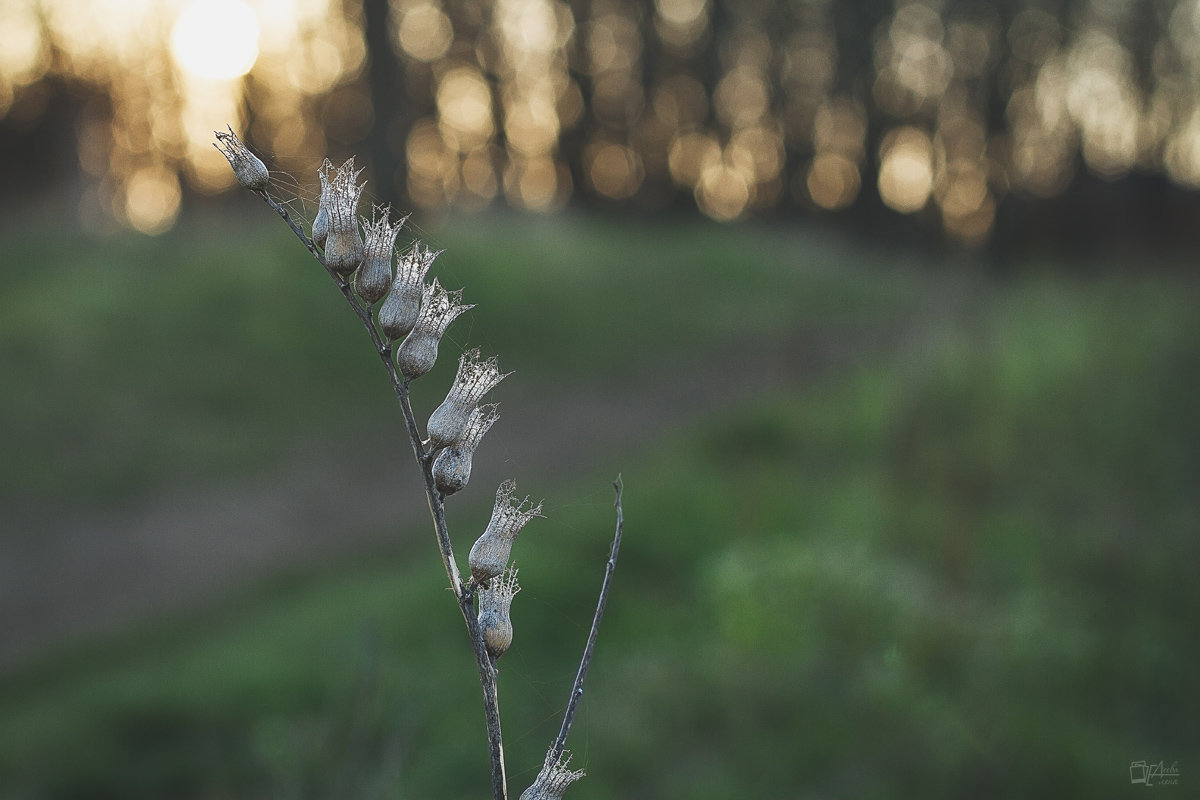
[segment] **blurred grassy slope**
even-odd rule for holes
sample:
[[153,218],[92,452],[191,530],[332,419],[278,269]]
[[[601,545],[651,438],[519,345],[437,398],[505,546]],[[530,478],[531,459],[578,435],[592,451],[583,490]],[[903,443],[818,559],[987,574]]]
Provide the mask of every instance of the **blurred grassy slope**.
[[[280,461],[295,441],[351,439],[396,416],[391,396],[363,334],[321,269],[264,206],[252,225],[192,223],[160,238],[3,233],[6,257],[0,266],[0,365],[11,378],[0,387],[0,437],[6,448],[0,467],[0,508],[88,509],[103,504],[134,502],[170,485],[260,470]],[[450,329],[448,351],[474,344],[502,355],[502,366],[520,369],[523,381],[608,380],[727,340],[771,333],[797,323],[834,326],[883,322],[913,292],[901,282],[876,283],[860,272],[838,274],[844,249],[749,228],[730,232],[702,226],[639,227],[502,217],[475,218],[431,235],[432,246],[447,249],[432,270],[447,287],[466,286],[465,300],[480,305]],[[444,386],[452,377],[456,359],[447,356],[427,382]]]
[[[1127,786],[1129,761],[1181,761],[1199,751],[1196,615],[1198,543],[1200,329],[1193,288],[1160,278],[1112,277],[1094,282],[1035,280],[990,289],[953,335],[796,391],[780,391],[656,443],[625,472],[627,539],[574,747],[590,775],[571,790],[571,797],[730,798],[752,796],[1112,796]],[[468,797],[485,793],[486,769],[472,670],[452,603],[437,604],[440,565],[429,546],[272,584],[198,617],[42,664],[0,682],[0,789],[5,797]],[[515,602],[517,641],[500,665],[513,794],[527,785],[554,731],[586,625],[613,519],[604,476],[594,476],[517,543],[525,589]],[[559,341],[596,335],[565,312]],[[590,355],[617,372],[628,355],[597,346]],[[564,346],[561,367],[575,364],[574,350]],[[491,325],[497,342],[511,332]]]

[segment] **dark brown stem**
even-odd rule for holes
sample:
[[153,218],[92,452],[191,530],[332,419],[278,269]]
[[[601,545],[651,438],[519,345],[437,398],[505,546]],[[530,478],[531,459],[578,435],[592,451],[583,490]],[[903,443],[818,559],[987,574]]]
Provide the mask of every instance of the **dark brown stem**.
[[437,489],[432,474],[432,461],[428,457],[410,401],[408,381],[402,378],[392,357],[391,347],[383,341],[374,323],[370,309],[362,304],[354,294],[349,282],[329,268],[312,240],[307,237],[285,208],[277,202],[264,190],[259,195],[284,219],[295,234],[329,274],[368,333],[387,373],[402,411],[413,452],[423,475],[428,504],[434,524],[438,547],[449,582],[465,622],[478,668],[484,702],[485,718],[488,741],[493,800],[507,800],[506,772],[499,710],[495,666],[486,649],[475,611],[473,587],[464,584],[454,555],[445,515],[443,498]]
[[584,693],[584,683],[591,662],[600,625],[606,606],[623,533],[622,482],[620,476],[612,485],[615,491],[616,527],[608,561],[590,631],[572,689],[559,733],[550,751],[549,761],[556,761],[561,756],[574,721],[579,701]]

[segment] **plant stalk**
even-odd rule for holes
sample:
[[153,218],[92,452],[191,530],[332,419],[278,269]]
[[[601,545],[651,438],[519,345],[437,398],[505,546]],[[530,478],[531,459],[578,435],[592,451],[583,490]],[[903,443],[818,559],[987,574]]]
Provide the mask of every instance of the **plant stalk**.
[[493,800],[507,800],[506,771],[499,708],[495,665],[487,651],[476,616],[473,587],[463,583],[453,551],[445,516],[443,499],[433,480],[431,453],[425,450],[409,397],[408,382],[401,377],[392,356],[392,349],[381,337],[374,323],[370,308],[363,305],[354,295],[349,282],[329,268],[320,252],[290,215],[286,208],[277,202],[265,191],[258,191],[263,200],[277,212],[335,282],[346,300],[368,333],[389,378],[403,414],[410,443],[424,479],[426,494],[441,558],[464,620],[477,664],[484,704]]
[[607,603],[623,533],[622,482],[619,475],[617,480],[612,484],[615,492],[616,527],[596,608],[586,644],[572,689],[559,733],[550,751],[549,761],[557,761],[565,748],[566,741],[574,721],[579,701],[582,697],[584,690],[584,683],[592,659],[600,625]]

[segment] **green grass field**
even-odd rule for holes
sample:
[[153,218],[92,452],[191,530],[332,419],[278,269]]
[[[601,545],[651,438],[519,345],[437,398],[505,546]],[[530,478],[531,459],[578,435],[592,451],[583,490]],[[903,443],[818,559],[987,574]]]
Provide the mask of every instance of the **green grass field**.
[[[1199,563],[1200,335],[1194,281],[1159,275],[1111,274],[1089,280],[1032,275],[999,283],[905,265],[817,239],[746,228],[659,229],[504,219],[439,233],[449,286],[464,284],[481,305],[457,336],[501,352],[532,382],[593,375],[599,382],[749,333],[767,337],[793,330],[896,329],[897,345],[706,417],[644,445],[623,467],[627,529],[617,580],[572,749],[590,775],[571,789],[571,798],[912,797],[1119,796],[1135,760],[1179,762],[1184,785],[1199,747],[1195,565]],[[276,578],[219,605],[102,642],[59,650],[0,677],[0,796],[7,798],[467,798],[487,792],[483,726],[472,662],[431,540]],[[0,356],[28,380],[1,393],[10,452],[0,484],[17,498],[59,497],[62,484],[79,485],[78,507],[137,501],[182,476],[202,482],[223,469],[262,472],[295,437],[326,435],[330,415],[353,427],[394,412],[372,356],[324,276],[289,242],[232,236],[205,247],[194,230],[159,240],[63,241],[42,272],[13,271],[0,302]],[[513,796],[529,783],[555,730],[589,619],[613,522],[608,474],[579,463],[546,521],[535,521],[516,545],[524,589],[514,602],[516,641],[501,663],[500,689]],[[916,312],[950,286],[971,300],[930,329]],[[490,489],[471,486],[462,530],[481,526]]]
[[[394,403],[364,334],[325,274],[264,206],[259,226],[228,232],[216,223],[198,224],[156,240],[124,235],[93,242],[81,236],[14,236],[7,242],[0,307],[0,361],[14,377],[0,393],[0,426],[7,454],[0,466],[0,501],[92,507],[144,496],[171,480],[198,480],[268,467],[295,441],[357,435],[394,415]],[[603,382],[734,338],[768,334],[796,324],[839,326],[879,322],[904,306],[894,294],[913,292],[898,280],[878,285],[863,273],[850,278],[836,270],[847,253],[821,241],[681,226],[665,247],[660,230],[518,218],[475,221],[431,235],[432,246],[446,250],[432,271],[450,288],[466,287],[465,301],[480,304],[449,330],[445,356],[427,383],[445,385],[452,377],[457,353],[469,343],[497,353],[531,383],[588,379]]]

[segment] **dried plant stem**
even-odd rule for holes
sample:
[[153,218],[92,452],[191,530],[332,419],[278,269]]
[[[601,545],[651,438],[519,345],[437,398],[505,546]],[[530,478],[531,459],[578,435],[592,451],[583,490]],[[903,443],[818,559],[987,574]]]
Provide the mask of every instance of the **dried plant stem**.
[[613,486],[615,492],[616,528],[593,620],[559,733],[550,751],[549,760],[556,761],[561,756],[574,721],[579,701],[584,693],[583,686],[592,658],[600,624],[606,607],[623,533],[622,482],[619,475]]
[[286,208],[277,202],[264,190],[257,190],[256,193],[281,216],[310,252],[324,267],[326,263],[312,240],[307,237],[299,226],[291,217]]
[[265,191],[257,191],[263,200],[277,212],[335,282],[350,306],[368,333],[387,373],[402,410],[410,443],[423,475],[427,499],[443,564],[466,626],[478,668],[484,704],[493,800],[507,800],[506,772],[500,719],[495,665],[487,650],[476,618],[474,587],[463,582],[453,551],[445,516],[443,498],[433,479],[431,454],[425,450],[409,397],[408,384],[401,376],[392,357],[392,349],[381,337],[374,323],[370,308],[362,304],[354,294],[348,281],[329,268],[320,252],[282,205],[276,201]]

